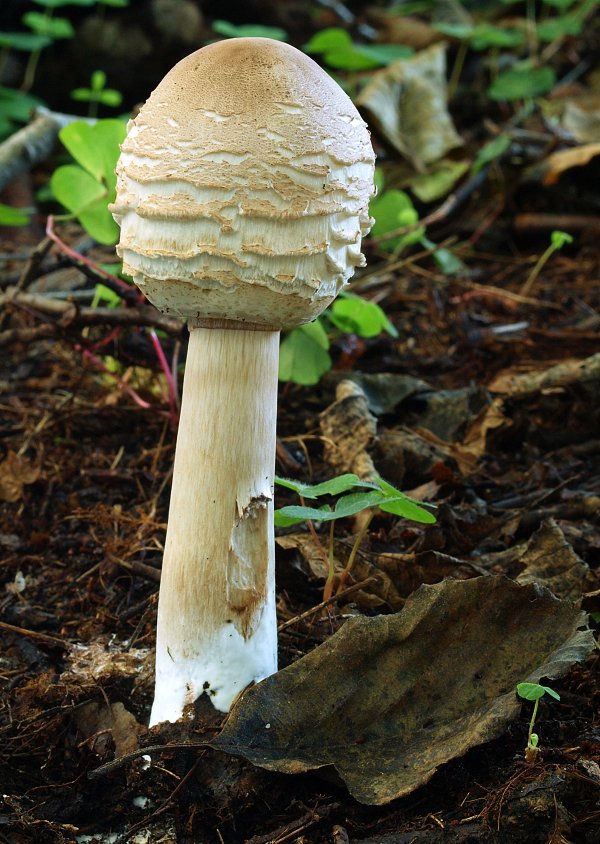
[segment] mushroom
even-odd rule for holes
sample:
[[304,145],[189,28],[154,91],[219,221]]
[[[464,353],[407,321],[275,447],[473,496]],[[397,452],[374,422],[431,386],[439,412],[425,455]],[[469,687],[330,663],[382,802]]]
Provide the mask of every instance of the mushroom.
[[369,231],[368,199],[373,195],[374,155],[366,125],[347,95],[315,62],[288,44],[262,38],[239,38],[211,44],[184,58],[166,75],[128,128],[117,169],[117,195],[112,211],[121,228],[118,250],[125,270],[157,309],[186,319],[190,332],[158,608],[155,695],[150,722],[174,721],[205,691],[218,711],[227,711],[240,690],[278,670],[274,577],[273,499],[279,330],[312,320],[330,303],[364,259],[360,251],[361,237]]

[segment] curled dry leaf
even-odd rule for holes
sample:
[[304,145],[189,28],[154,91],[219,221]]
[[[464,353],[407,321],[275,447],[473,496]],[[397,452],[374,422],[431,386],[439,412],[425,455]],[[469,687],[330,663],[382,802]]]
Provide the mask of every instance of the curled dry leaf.
[[350,618],[336,634],[305,657],[243,693],[235,704],[222,731],[211,745],[269,770],[294,774],[333,765],[356,800],[369,804],[383,804],[410,792],[429,780],[440,765],[501,734],[521,708],[514,691],[516,683],[563,675],[574,661],[582,660],[595,647],[592,633],[582,629],[586,614],[535,585],[521,586],[504,578],[484,577],[465,581],[448,580],[433,586],[424,586],[411,595],[401,612],[390,616]]
[[372,80],[363,90],[357,100],[358,104],[366,109],[380,129],[386,140],[410,161],[416,170],[423,171],[427,165],[437,161],[450,151],[463,143],[454,126],[447,107],[446,60],[446,45],[436,44],[410,58],[396,61],[380,72],[373,74]]
[[584,590],[584,582],[589,570],[588,565],[580,559],[566,539],[561,529],[554,519],[550,518],[542,523],[541,527],[532,536],[519,562],[526,567],[516,580],[521,583],[537,583],[550,589],[557,597],[572,600],[578,600]]
[[321,432],[324,440],[324,459],[337,473],[352,472],[364,479],[371,479],[377,474],[367,450],[374,440],[377,432],[377,420],[370,412],[367,399],[360,385],[345,379],[339,383],[336,389],[336,401],[321,414],[320,421]]
[[589,357],[577,360],[568,360],[549,368],[522,373],[517,373],[510,371],[500,373],[488,387],[493,393],[506,394],[513,396],[522,396],[534,394],[543,390],[566,387],[574,384],[600,381],[600,352]]
[[22,498],[24,486],[34,483],[39,477],[40,473],[40,467],[27,458],[19,455],[10,450],[0,465],[0,499],[9,502],[14,503]]

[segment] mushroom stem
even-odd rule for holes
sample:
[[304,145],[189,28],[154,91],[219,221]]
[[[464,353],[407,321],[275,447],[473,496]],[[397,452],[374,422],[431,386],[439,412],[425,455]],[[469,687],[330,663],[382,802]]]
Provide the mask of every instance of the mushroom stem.
[[273,494],[275,448],[279,331],[200,327],[191,329],[186,367],[158,609],[155,697],[149,724],[180,719],[184,708],[206,691],[216,709],[227,711],[235,697],[247,685],[277,671],[277,639],[274,579]]

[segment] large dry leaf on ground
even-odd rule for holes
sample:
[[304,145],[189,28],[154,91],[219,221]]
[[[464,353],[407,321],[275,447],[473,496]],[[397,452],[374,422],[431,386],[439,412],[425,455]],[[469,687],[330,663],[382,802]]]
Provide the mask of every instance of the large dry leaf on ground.
[[595,647],[591,632],[580,630],[586,614],[535,585],[522,586],[503,578],[485,577],[423,586],[409,598],[402,612],[387,616],[350,618],[336,634],[305,657],[243,693],[234,705],[224,728],[211,745],[267,769],[294,774],[333,765],[355,798],[366,804],[385,804],[427,782],[441,764],[500,734],[521,707],[515,692],[516,683],[563,675],[572,663],[582,659]]
[[444,450],[456,463],[460,472],[465,476],[470,474],[478,468],[479,461],[487,451],[487,436],[489,432],[497,428],[510,426],[513,422],[504,414],[504,401],[500,398],[495,398],[475,415],[468,424],[461,442],[448,443],[427,429],[421,428],[417,429],[417,433],[426,440]]
[[577,555],[554,519],[550,518],[543,523],[530,539],[524,552],[519,561],[526,568],[516,579],[521,583],[537,583],[549,589],[558,597],[573,600],[579,599],[584,589],[584,583],[589,571],[588,565]]
[[359,95],[357,102],[368,111],[386,139],[419,170],[440,159],[451,150],[462,145],[462,140],[455,129],[447,107],[446,48],[445,44],[436,44],[410,58],[396,61],[383,70],[373,74],[372,80]]

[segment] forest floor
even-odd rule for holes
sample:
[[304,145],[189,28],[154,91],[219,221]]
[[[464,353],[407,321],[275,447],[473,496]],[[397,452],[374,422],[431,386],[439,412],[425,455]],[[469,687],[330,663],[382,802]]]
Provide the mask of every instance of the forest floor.
[[[381,808],[363,806],[321,776],[266,773],[217,752],[185,750],[161,751],[148,771],[132,763],[93,780],[88,775],[100,764],[141,744],[168,743],[145,729],[152,692],[152,655],[160,561],[166,522],[174,437],[166,407],[147,384],[148,409],[137,406],[111,376],[86,363],[70,330],[58,339],[10,345],[2,357],[2,499],[0,507],[3,720],[0,735],[3,798],[2,841],[73,841],[75,834],[150,828],[144,841],[253,841],[432,841],[599,841],[598,795],[600,783],[599,660],[596,652],[551,684],[562,700],[542,702],[539,719],[542,749],[535,767],[523,763],[530,705],[495,739],[447,763],[417,791]],[[336,408],[336,380],[364,372],[378,407],[376,434],[366,437],[376,466],[387,478],[439,505],[437,525],[403,524],[381,513],[361,548],[355,579],[369,578],[386,559],[393,604],[370,592],[370,586],[285,628],[279,641],[283,666],[324,640],[351,614],[396,611],[419,584],[480,574],[518,576],[534,564],[534,579],[593,612],[598,610],[600,532],[598,363],[596,334],[580,324],[598,304],[600,253],[592,244],[572,256],[560,256],[540,281],[534,305],[496,294],[472,296],[472,288],[406,267],[400,276],[383,274],[386,311],[401,335],[341,349],[335,371],[314,388],[282,384],[279,409],[279,473],[317,482],[335,473],[323,458],[323,423]],[[321,602],[324,570],[309,533],[297,530],[278,541],[279,616],[281,624]],[[531,268],[531,257],[516,253],[470,257],[486,284],[510,292]],[[336,537],[342,558],[346,559],[353,526],[344,522]],[[342,419],[339,443],[356,438],[357,427],[344,431]],[[525,322],[515,333],[495,333],[493,328]],[[202,728],[176,740],[201,741]]]
[[[40,306],[52,291],[93,291],[95,281],[33,226],[0,233],[0,514],[0,842],[48,844],[79,842],[223,842],[227,844],[314,844],[545,843],[600,844],[600,657],[585,624],[598,636],[600,611],[600,260],[597,207],[585,203],[587,186],[599,177],[594,160],[543,182],[523,179],[515,151],[433,220],[426,235],[451,249],[463,268],[444,275],[429,248],[414,248],[397,257],[366,241],[367,269],[358,272],[353,290],[380,305],[398,333],[369,339],[338,331],[331,334],[332,369],[315,385],[279,384],[277,474],[314,484],[368,463],[407,494],[436,505],[437,523],[427,526],[376,512],[340,594],[321,608],[330,528],[302,525],[278,530],[276,545],[281,668],[300,666],[308,653],[316,662],[295,702],[276,683],[248,698],[257,708],[276,700],[291,733],[280,732],[259,763],[238,710],[218,743],[223,717],[201,701],[192,721],[149,729],[157,600],[176,432],[165,384],[146,326],[85,324],[77,307],[54,313]],[[543,696],[536,721],[540,750],[533,762],[524,760],[532,704],[516,697],[515,685],[538,679],[561,697]],[[404,624],[416,614],[422,622],[413,657],[374,636],[381,618]],[[394,647],[415,679],[410,691],[397,692],[391,675],[371,674],[376,646],[386,661]],[[114,260],[113,250],[94,246],[74,223],[61,227],[61,237],[95,264]],[[339,577],[362,522],[348,519],[335,523],[334,556]],[[530,274],[557,228],[573,231],[576,240],[551,256],[533,283]],[[521,128],[520,145],[558,142],[535,113]],[[185,360],[185,330],[162,338],[166,358]],[[295,768],[298,731],[307,736],[311,758]],[[276,507],[296,502],[291,491],[276,489]],[[339,692],[349,684],[347,663],[355,676],[351,703]],[[314,701],[331,713],[315,726]],[[388,779],[373,783],[379,757]],[[33,297],[10,302],[6,290]],[[151,745],[150,765],[140,756]],[[358,733],[356,711],[365,713]]]

